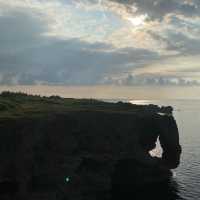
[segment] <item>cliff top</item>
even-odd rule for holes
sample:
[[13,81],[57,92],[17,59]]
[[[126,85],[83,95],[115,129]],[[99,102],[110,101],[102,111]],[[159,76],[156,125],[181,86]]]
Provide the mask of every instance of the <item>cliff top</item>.
[[23,93],[17,93],[5,91],[0,94],[0,119],[10,118],[31,117],[39,117],[44,115],[55,114],[63,114],[67,112],[88,111],[106,112],[129,113],[144,113],[148,114],[157,113],[172,114],[172,107],[160,107],[156,105],[135,105],[130,103],[120,102],[115,103],[107,102],[102,101],[93,99],[80,99],[66,98],[62,98],[58,96],[53,96],[47,97],[36,95],[30,95]]

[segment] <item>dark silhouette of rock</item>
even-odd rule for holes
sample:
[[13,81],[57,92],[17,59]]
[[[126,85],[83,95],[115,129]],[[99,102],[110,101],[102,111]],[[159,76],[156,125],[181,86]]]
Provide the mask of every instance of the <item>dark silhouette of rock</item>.
[[17,194],[19,191],[19,183],[13,179],[9,180],[10,179],[3,179],[5,180],[1,180],[0,183],[0,195],[1,199],[14,199]]
[[[170,110],[153,105],[147,106],[139,106],[128,103],[110,103],[89,99],[66,99],[55,97],[46,97],[34,96],[23,94],[5,92],[0,97],[0,104],[9,106],[1,106],[6,109],[0,110],[0,139],[1,143],[0,150],[0,178],[3,184],[7,178],[12,181],[16,180],[17,199],[44,199],[53,200],[68,199],[72,200],[81,199],[99,199],[100,194],[108,194],[105,198],[109,199],[109,191],[113,185],[128,184],[142,185],[167,180],[171,177],[170,169],[176,168],[179,164],[181,151],[179,141],[178,128]],[[159,136],[163,152],[162,158],[151,157],[149,151],[155,148],[155,144]],[[124,178],[118,174],[123,174]],[[165,113],[161,116],[159,113]]]
[[168,179],[168,180],[157,182],[153,182],[150,184],[143,184],[143,185],[139,187],[136,185],[120,185],[120,187],[116,187],[112,189],[112,195],[111,199],[114,200],[119,200],[124,199],[128,197],[128,199],[139,200],[145,200],[149,199],[160,200],[185,200],[181,197],[180,197],[178,184],[173,180],[172,179]]

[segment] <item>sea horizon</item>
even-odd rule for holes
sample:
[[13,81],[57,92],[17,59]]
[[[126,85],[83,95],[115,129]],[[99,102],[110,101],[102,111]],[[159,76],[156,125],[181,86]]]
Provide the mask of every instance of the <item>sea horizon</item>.
[[136,100],[145,101],[152,100],[150,101],[161,100],[166,100],[164,101],[175,100],[181,101],[188,100],[200,100],[200,86],[188,86],[184,87],[176,86],[119,86],[107,85],[85,86],[70,86],[36,85],[17,85],[13,86],[9,85],[0,86],[0,92],[6,91],[15,92],[21,92],[34,95],[48,96],[57,95],[64,98],[81,98],[96,99],[112,101],[112,100],[123,101],[127,101]]

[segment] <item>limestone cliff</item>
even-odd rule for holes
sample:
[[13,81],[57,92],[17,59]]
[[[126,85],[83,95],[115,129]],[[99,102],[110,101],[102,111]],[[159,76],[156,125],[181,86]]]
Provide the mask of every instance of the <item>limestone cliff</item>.
[[[112,182],[115,178],[116,168],[122,160],[130,160],[133,166],[139,166],[140,170],[145,173],[149,170],[145,177],[139,177],[141,184],[147,180],[149,175],[153,173],[152,169],[160,174],[165,171],[164,175],[169,174],[169,170],[177,167],[179,163],[181,150],[179,142],[179,137],[176,123],[171,113],[173,108],[169,107],[160,107],[152,105],[146,106],[139,106],[121,102],[117,103],[106,103],[101,101],[89,100],[63,99],[59,97],[48,97],[30,96],[23,94],[17,94],[7,92],[0,94],[0,138],[1,142],[0,159],[1,164],[0,169],[0,177],[2,188],[10,184],[8,193],[15,195],[20,199],[46,199],[50,200],[59,199],[93,199],[98,198],[100,193],[111,190]],[[160,142],[163,149],[163,154],[162,158],[154,158],[149,155],[149,151],[155,148],[155,142],[159,136]],[[8,195],[5,191],[0,191],[4,195]],[[165,115],[160,115],[161,111]],[[154,177],[149,179],[152,181]]]

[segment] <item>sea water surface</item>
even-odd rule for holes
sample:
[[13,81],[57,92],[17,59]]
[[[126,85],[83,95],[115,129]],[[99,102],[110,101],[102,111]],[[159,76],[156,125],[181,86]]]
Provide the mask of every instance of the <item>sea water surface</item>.
[[[174,116],[177,122],[179,130],[180,138],[180,142],[182,146],[182,152],[181,163],[179,167],[174,170],[174,176],[169,189],[167,190],[174,190],[167,193],[168,197],[165,199],[174,200],[180,199],[189,200],[200,200],[200,100],[131,100],[130,102],[134,104],[147,104],[166,105],[170,105],[174,107]],[[176,195],[170,195],[175,193],[175,191]]]

